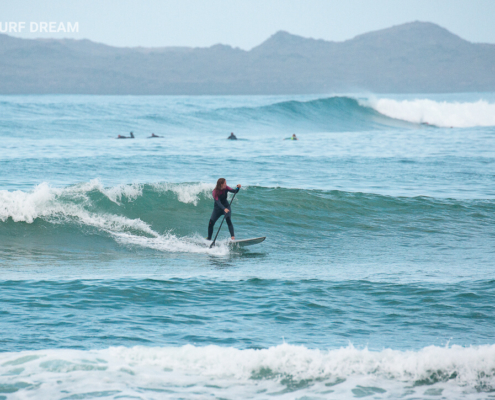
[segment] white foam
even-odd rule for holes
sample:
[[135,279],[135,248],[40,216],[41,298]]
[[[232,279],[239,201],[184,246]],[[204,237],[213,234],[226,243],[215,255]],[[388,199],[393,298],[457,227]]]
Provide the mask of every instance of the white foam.
[[375,99],[364,101],[360,101],[361,105],[370,106],[380,113],[389,117],[419,124],[424,123],[441,127],[465,127],[488,126],[495,126],[495,104],[482,100],[475,102],[439,102],[427,99],[401,100],[385,99]]
[[159,183],[152,186],[159,191],[171,191],[175,193],[179,201],[185,203],[191,203],[196,206],[200,199],[200,195],[207,195],[211,193],[215,186],[216,185],[205,183],[183,184]]
[[12,191],[0,190],[0,219],[5,222],[10,217],[16,222],[22,221],[31,223],[37,218],[61,211],[59,205],[55,203],[56,192],[51,189],[48,184],[43,183],[35,187],[34,191],[29,193],[19,191]]
[[[47,183],[41,183],[32,192],[12,191],[0,190],[0,219],[5,222],[9,217],[16,222],[22,222],[33,223],[35,219],[42,218],[51,222],[65,221],[69,220],[108,231],[122,231],[126,229],[134,229],[155,236],[158,234],[150,229],[149,225],[138,219],[130,219],[116,215],[89,213],[81,204],[61,200],[61,197],[68,197],[68,194],[76,193],[76,198],[81,195],[87,192],[87,188],[78,190],[73,187],[66,189],[51,188]],[[90,199],[86,196],[83,196],[86,203]]]
[[[67,222],[95,228],[108,234],[122,244],[143,247],[165,252],[181,252],[204,253],[220,256],[228,254],[230,250],[226,242],[220,242],[210,250],[205,240],[198,237],[178,237],[169,233],[160,234],[152,229],[150,225],[138,218],[133,219],[114,214],[90,212],[86,208],[92,204],[88,192],[98,191],[105,195],[108,199],[118,204],[124,197],[131,201],[142,195],[143,185],[121,185],[106,189],[99,180],[93,180],[89,182],[65,188],[52,188],[46,182],[37,186],[30,192],[0,190],[0,220],[5,221],[10,218],[16,222],[25,222],[31,224],[38,218],[53,223]],[[162,184],[162,190],[172,190],[184,202],[197,203],[200,194],[208,191],[211,186],[203,184],[189,185],[174,185],[168,189]]]
[[198,347],[193,346],[150,348],[141,346],[132,348],[118,347],[92,351],[60,350],[28,351],[16,353],[0,353],[0,374],[4,385],[27,386],[10,395],[9,399],[40,398],[83,398],[83,394],[110,392],[120,396],[171,398],[183,397],[192,398],[220,397],[237,398],[266,398],[274,394],[283,399],[295,399],[305,395],[320,398],[327,398],[330,390],[333,398],[363,397],[363,393],[373,394],[373,398],[398,398],[406,395],[420,397],[441,393],[446,398],[488,398],[488,391],[495,386],[495,345],[468,347],[453,346],[449,348],[427,347],[419,351],[400,351],[388,349],[376,352],[349,347],[327,351],[283,344],[272,348],[257,350],[240,350],[235,348],[214,346]]
[[156,237],[148,237],[126,233],[113,233],[113,235],[121,244],[132,245],[148,248],[164,252],[205,253],[218,256],[226,256],[230,251],[228,244],[228,240],[217,241],[215,246],[210,249],[209,246],[211,242],[199,237],[199,235],[192,237],[183,237],[179,238],[171,233],[166,233],[163,235],[156,235]]
[[93,191],[98,191],[107,197],[108,199],[117,204],[124,198],[130,201],[133,201],[142,195],[143,188],[143,184],[123,184],[108,188],[104,187],[100,180],[97,178],[85,183],[68,187],[58,192],[61,194],[80,196],[87,199],[87,193]]

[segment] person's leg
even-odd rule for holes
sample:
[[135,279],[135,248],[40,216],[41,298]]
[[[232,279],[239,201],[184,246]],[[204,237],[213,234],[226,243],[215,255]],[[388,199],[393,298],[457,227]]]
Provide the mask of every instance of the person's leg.
[[208,235],[207,240],[211,240],[212,238],[213,230],[215,222],[213,222],[210,218],[208,228]]
[[230,217],[226,217],[226,220],[231,237],[232,238],[236,237],[235,236],[234,232],[234,228]]
[[214,226],[219,217],[222,215],[221,211],[217,210],[215,207],[210,218],[210,219],[208,227],[208,235],[207,240],[211,240],[213,238],[212,237]]

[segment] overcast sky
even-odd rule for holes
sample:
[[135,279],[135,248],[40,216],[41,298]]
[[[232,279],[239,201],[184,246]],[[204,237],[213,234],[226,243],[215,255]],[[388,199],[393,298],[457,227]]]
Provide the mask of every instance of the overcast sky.
[[302,36],[335,41],[342,41],[363,33],[417,20],[436,23],[467,40],[474,42],[495,43],[495,0],[266,0],[53,0],[2,0],[0,7],[0,22],[36,22],[79,22],[79,33],[31,33],[27,27],[23,33],[9,33],[14,36],[29,38],[46,37],[87,39],[116,46],[141,46],[150,47],[173,46],[206,47],[219,43],[249,49],[261,43],[276,31],[283,30]]

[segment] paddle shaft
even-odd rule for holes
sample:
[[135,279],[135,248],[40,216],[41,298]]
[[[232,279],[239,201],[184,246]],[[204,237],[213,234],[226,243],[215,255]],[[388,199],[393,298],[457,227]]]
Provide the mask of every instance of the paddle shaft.
[[[222,221],[215,237],[210,247],[211,249],[214,246],[219,233],[225,219],[227,214],[225,214],[223,219],[222,220]],[[232,203],[235,197],[238,192],[239,191],[235,192],[233,196],[229,205],[231,206]]]

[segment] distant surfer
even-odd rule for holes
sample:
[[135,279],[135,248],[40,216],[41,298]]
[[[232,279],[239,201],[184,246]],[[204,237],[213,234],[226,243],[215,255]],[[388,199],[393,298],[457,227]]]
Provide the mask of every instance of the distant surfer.
[[134,139],[134,135],[132,131],[130,132],[130,136],[123,136],[119,134],[117,138],[118,139]]
[[291,137],[283,139],[286,140],[298,140],[298,137],[297,139],[296,134],[293,134]]
[[229,231],[231,235],[231,239],[235,241],[234,228],[231,219],[231,208],[227,200],[227,192],[236,193],[240,190],[241,186],[240,184],[237,185],[237,189],[233,189],[228,186],[225,178],[219,178],[217,182],[216,186],[212,193],[214,200],[214,208],[209,222],[208,229],[208,235],[207,239],[211,240],[215,223],[223,215],[225,215],[225,219],[227,223]]
[[156,135],[153,133],[152,132],[151,136],[147,137],[150,138],[161,138],[161,136]]
[[235,136],[233,132],[231,132],[230,136],[226,139],[231,140],[238,140],[236,136]]

